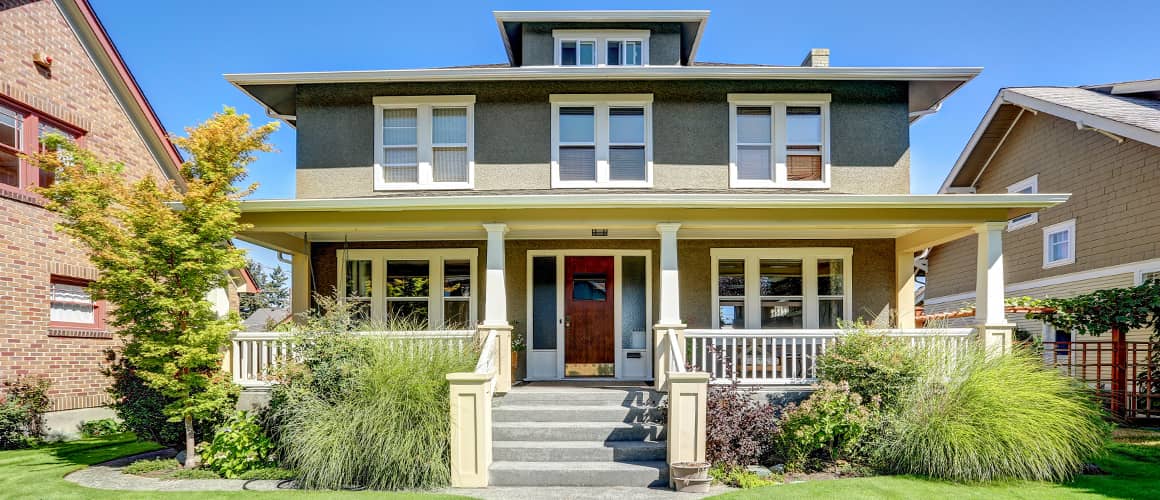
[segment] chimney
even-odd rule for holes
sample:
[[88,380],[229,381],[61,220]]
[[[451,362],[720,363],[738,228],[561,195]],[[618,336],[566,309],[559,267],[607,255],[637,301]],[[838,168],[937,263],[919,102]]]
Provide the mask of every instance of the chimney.
[[829,67],[830,55],[830,50],[826,48],[812,48],[800,65],[806,67]]

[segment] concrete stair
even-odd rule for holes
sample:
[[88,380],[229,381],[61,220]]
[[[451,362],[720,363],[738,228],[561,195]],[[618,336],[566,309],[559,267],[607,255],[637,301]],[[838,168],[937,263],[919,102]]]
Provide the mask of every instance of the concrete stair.
[[650,389],[638,387],[570,387],[565,385],[533,387],[517,387],[501,398],[496,398],[493,410],[493,460],[490,470],[490,485],[498,486],[664,486],[668,480],[663,425],[649,421],[650,414],[660,400],[660,395]]

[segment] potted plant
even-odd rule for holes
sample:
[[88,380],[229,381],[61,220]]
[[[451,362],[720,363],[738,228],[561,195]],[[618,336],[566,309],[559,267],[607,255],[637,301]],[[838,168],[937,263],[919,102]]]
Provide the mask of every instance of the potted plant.
[[677,492],[700,493],[708,492],[710,484],[712,480],[709,476],[708,471],[711,465],[707,462],[678,462],[670,465],[670,474],[675,488]]
[[526,335],[516,324],[512,331],[511,346],[512,350],[511,357],[511,370],[513,381],[518,379],[518,373],[520,361],[520,353],[526,350]]

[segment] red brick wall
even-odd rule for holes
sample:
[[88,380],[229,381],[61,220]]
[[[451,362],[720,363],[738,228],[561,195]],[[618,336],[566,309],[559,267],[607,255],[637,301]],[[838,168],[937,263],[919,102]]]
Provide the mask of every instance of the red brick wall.
[[[49,329],[49,290],[51,274],[90,279],[96,275],[81,249],[67,237],[54,231],[55,218],[33,201],[0,195],[0,380],[22,375],[45,375],[52,380],[51,396],[56,410],[98,406],[107,402],[107,379],[100,371],[108,362],[106,351],[121,344],[113,335],[71,330]],[[104,157],[124,162],[129,177],[163,176],[162,171],[87,52],[52,0],[26,1],[0,0],[0,23],[6,36],[0,37],[0,94],[85,129],[84,146]],[[34,51],[48,54],[54,59],[50,75],[37,68],[32,61]]]

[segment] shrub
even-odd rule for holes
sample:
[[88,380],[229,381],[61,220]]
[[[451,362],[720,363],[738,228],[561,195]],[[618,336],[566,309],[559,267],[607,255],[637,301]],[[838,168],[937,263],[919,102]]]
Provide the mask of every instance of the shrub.
[[173,458],[157,458],[153,459],[144,459],[135,461],[129,464],[123,470],[124,474],[143,475],[154,472],[163,471],[169,471],[178,469],[182,466]]
[[[297,378],[299,385],[292,382],[278,396],[283,399],[271,416],[277,427],[277,442],[284,465],[299,472],[296,482],[305,488],[326,489],[360,486],[376,489],[430,488],[448,485],[450,478],[449,455],[449,387],[445,375],[452,372],[472,371],[478,356],[470,347],[456,349],[444,342],[421,340],[392,340],[367,336],[341,340],[358,346],[354,355],[341,355],[342,361],[325,362],[342,376],[322,384],[308,374]],[[332,392],[319,394],[313,387],[323,387]]]
[[[113,400],[112,406],[125,429],[134,433],[142,439],[153,441],[166,446],[176,447],[184,444],[184,425],[180,422],[171,422],[164,412],[165,407],[174,401],[149,386],[135,372],[132,366],[123,359],[106,370],[106,374],[114,379],[109,391]],[[195,421],[195,435],[202,435],[227,417],[223,412],[211,419]]]
[[799,405],[791,404],[785,408],[778,422],[777,451],[789,470],[794,470],[813,467],[822,462],[849,461],[856,459],[860,444],[872,426],[872,415],[871,408],[863,404],[861,396],[851,390],[845,382],[838,384],[823,382],[819,388],[806,400]]
[[775,426],[776,414],[776,407],[771,404],[759,401],[751,391],[740,389],[737,383],[727,385],[715,385],[710,387],[707,400],[706,429],[706,457],[711,463],[732,466],[743,466],[757,464],[768,455]]
[[27,435],[26,428],[26,419],[27,413],[25,409],[14,401],[7,400],[0,403],[0,449],[14,449],[27,447],[36,441]]
[[900,339],[891,338],[875,332],[862,323],[852,323],[846,330],[818,359],[817,368],[820,381],[835,383],[847,383],[852,391],[860,395],[866,401],[878,399],[888,408],[896,402],[900,393],[917,379],[923,367],[916,352]]
[[83,421],[78,427],[82,437],[87,438],[106,436],[119,433],[124,432],[124,428],[121,423],[114,419],[108,418],[99,420]]
[[248,471],[272,467],[273,444],[263,433],[254,414],[239,410],[217,428],[210,443],[201,445],[199,449],[205,466],[227,478],[235,478]]
[[45,377],[22,377],[4,382],[5,395],[0,407],[0,449],[22,448],[36,443],[45,436],[44,417],[50,404],[48,393],[51,382]]
[[783,478],[779,475],[771,475],[767,477],[763,477],[742,467],[716,465],[709,470],[710,476],[717,482],[729,486],[744,489],[754,488],[778,484],[782,482]]
[[1039,358],[1021,349],[1002,355],[989,355],[979,346],[927,367],[921,379],[901,396],[898,414],[888,416],[884,434],[874,447],[874,455],[882,467],[889,471],[959,481],[982,481],[1009,479],[1062,481],[1079,472],[1085,462],[1103,447],[1107,433],[1101,412],[1090,391],[1056,370],[1044,366]]

